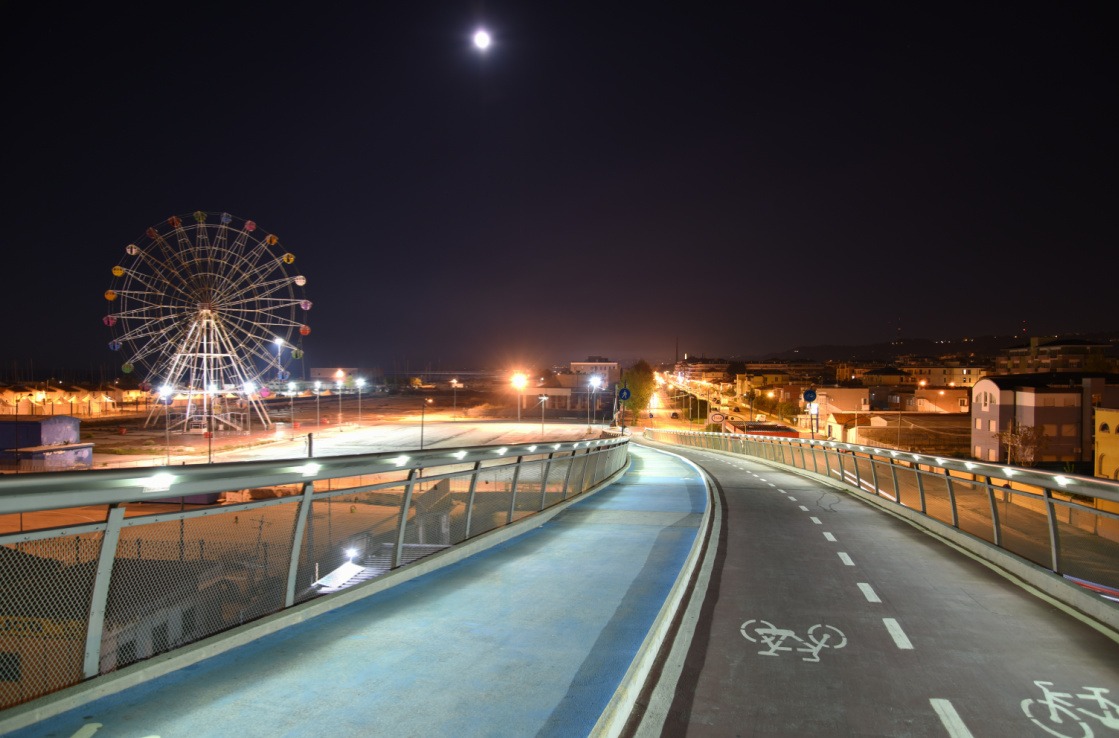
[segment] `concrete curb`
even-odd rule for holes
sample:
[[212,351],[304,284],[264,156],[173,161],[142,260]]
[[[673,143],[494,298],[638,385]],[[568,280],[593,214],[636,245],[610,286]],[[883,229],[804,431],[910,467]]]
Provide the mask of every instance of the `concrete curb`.
[[649,449],[676,457],[696,469],[704,480],[707,496],[707,505],[688,556],[665,601],[614,694],[591,732],[590,736],[617,736],[621,734],[629,719],[638,698],[643,690],[675,619],[690,589],[689,583],[698,564],[706,541],[715,504],[710,480],[693,462],[669,451],[644,446]]

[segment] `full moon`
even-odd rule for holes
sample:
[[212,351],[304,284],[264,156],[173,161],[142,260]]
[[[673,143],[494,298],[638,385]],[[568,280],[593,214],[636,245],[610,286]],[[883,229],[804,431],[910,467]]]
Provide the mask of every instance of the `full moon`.
[[491,43],[491,38],[489,33],[484,30],[477,30],[473,36],[473,42],[476,47],[481,50],[487,49]]

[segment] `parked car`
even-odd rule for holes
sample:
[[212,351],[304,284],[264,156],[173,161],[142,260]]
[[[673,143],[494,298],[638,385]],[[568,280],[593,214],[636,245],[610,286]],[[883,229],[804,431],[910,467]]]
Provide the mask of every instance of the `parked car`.
[[672,412],[670,417],[672,418],[670,419],[679,419],[679,413],[677,412]]

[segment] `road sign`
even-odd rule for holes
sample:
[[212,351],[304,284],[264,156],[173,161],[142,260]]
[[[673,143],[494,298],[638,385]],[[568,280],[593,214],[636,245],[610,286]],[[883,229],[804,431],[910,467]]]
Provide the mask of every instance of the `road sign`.
[[808,389],[804,391],[803,395],[804,401],[810,403],[816,401],[817,394],[814,389]]
[[725,420],[725,416],[721,413],[717,412],[711,412],[708,417],[708,422],[714,424],[721,423]]
[[623,388],[619,390],[618,395],[619,399],[623,401],[630,399],[631,395],[631,391],[627,388]]

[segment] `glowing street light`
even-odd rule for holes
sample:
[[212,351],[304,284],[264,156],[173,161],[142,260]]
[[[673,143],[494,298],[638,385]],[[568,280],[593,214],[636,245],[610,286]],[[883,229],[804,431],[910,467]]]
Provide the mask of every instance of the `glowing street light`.
[[282,379],[282,369],[281,356],[284,340],[277,335],[273,340],[277,348],[277,379]]
[[421,427],[420,442],[419,447],[422,451],[424,447],[424,431],[426,408],[428,405],[433,403],[433,398],[423,398],[421,404]]
[[596,375],[590,378],[589,383],[591,394],[591,399],[589,403],[588,402],[587,415],[588,430],[590,429],[591,423],[591,406],[594,402],[595,394],[602,383],[602,379]]
[[356,383],[358,391],[358,424],[360,427],[361,421],[361,396],[362,390],[365,384],[365,378],[357,378]]
[[477,29],[473,35],[472,40],[475,48],[483,52],[487,50],[492,43],[492,36],[484,29]]
[[545,410],[546,406],[549,396],[545,395],[540,395],[539,397],[541,409],[541,438],[543,438],[545,431]]
[[513,375],[511,382],[514,388],[516,388],[518,394],[517,401],[517,421],[521,422],[521,416],[522,392],[528,381],[526,375],[519,372]]
[[453,391],[453,417],[457,417],[457,390],[461,385],[457,379],[458,378],[454,378],[450,381]]

